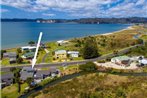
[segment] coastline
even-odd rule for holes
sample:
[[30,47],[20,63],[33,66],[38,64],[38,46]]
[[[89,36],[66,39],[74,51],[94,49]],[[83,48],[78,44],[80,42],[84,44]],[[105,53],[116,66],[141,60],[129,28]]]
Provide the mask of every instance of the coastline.
[[109,32],[104,34],[99,34],[102,35],[109,35],[121,32],[126,30],[130,30],[134,29],[133,26],[128,26],[130,27],[124,28],[124,29],[113,32]]
[[[91,36],[95,36],[104,35],[105,36],[117,33],[127,30],[129,30],[133,29],[133,25],[132,25],[130,26],[129,26],[123,29],[117,31],[111,32],[109,32],[102,34],[91,35]],[[19,46],[7,48],[3,48],[3,49],[1,47],[1,50],[8,50],[19,48],[23,46],[28,46],[26,45],[21,45]],[[62,39],[65,40],[69,41],[75,38],[70,38],[68,39]],[[47,44],[45,43],[52,42],[56,42],[54,41],[46,41],[42,43],[44,43]],[[76,37],[79,38],[83,38],[87,36],[82,36],[84,37]]]

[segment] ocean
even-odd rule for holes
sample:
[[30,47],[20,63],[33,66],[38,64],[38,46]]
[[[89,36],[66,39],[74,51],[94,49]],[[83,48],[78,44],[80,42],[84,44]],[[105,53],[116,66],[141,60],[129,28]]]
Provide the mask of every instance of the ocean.
[[90,35],[103,34],[116,31],[127,28],[127,27],[131,25],[125,24],[85,24],[67,23],[51,23],[53,24],[45,23],[27,22],[2,22],[1,25],[1,37],[2,35],[1,43],[1,47],[2,49],[11,48],[27,45],[27,44],[29,41],[33,41],[37,42],[38,38],[40,32],[43,32],[42,42],[48,42],[52,41],[63,40],[73,38],[88,36]]

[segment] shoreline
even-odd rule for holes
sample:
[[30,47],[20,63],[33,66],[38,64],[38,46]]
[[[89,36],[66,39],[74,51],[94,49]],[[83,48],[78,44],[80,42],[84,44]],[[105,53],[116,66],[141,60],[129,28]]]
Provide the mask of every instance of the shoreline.
[[[113,34],[118,33],[125,30],[129,30],[133,29],[132,25],[133,26],[132,24],[131,26],[129,26],[123,29],[116,31],[112,32],[108,32],[103,34],[89,35],[91,36],[95,36],[104,35],[105,36]],[[2,48],[1,46],[1,50],[7,50],[19,48],[23,46],[28,46],[27,43],[26,45],[21,45],[16,47],[6,48]],[[75,38],[70,38],[68,39],[62,39],[65,40],[69,41]],[[54,41],[46,41],[42,43],[44,43],[47,44],[45,43],[52,42],[56,42]],[[76,37],[79,38],[83,38],[87,36],[82,36],[84,37]]]
[[128,26],[130,27],[124,28],[124,29],[113,32],[109,32],[104,34],[99,34],[102,35],[111,35],[112,34],[121,32],[126,30],[130,30],[134,29],[133,26]]

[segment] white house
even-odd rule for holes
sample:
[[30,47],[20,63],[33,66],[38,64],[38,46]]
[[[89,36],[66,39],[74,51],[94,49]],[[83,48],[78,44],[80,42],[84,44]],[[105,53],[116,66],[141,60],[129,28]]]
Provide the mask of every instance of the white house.
[[68,51],[67,54],[68,54],[72,57],[79,57],[79,52],[77,51]]
[[144,65],[142,66],[147,65],[147,59],[141,59],[143,60],[139,60],[140,65]]
[[21,49],[22,51],[27,50],[32,50],[36,49],[36,46],[25,46],[21,47]]
[[57,40],[57,44],[62,45],[68,42],[68,41],[63,40],[59,40],[58,42]]
[[111,59],[111,62],[116,64],[123,65],[127,65],[130,61],[130,57],[126,56],[117,56],[119,57],[115,57]]
[[56,50],[55,53],[55,58],[58,59],[62,59],[67,58],[67,54],[66,50]]

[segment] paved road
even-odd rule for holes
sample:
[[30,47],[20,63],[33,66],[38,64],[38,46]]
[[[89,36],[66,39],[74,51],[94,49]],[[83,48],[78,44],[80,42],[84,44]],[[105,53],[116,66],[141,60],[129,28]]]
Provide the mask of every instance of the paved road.
[[[109,53],[111,54],[104,55],[100,57],[92,59],[90,59],[79,61],[64,62],[54,63],[48,63],[36,64],[35,67],[36,68],[50,67],[54,66],[55,67],[64,65],[68,66],[69,65],[84,64],[87,62],[92,61],[102,60],[105,59],[115,56],[113,53]],[[142,45],[143,44],[139,44],[139,45],[132,46],[119,51],[118,50],[118,55],[120,55],[128,52],[128,50],[129,52],[131,48],[135,48]],[[1,71],[7,71],[7,72],[11,70],[9,69],[15,66],[9,66],[7,67],[1,67]],[[21,66],[17,66],[15,67],[22,68],[26,66],[32,66],[30,65],[23,65]]]

